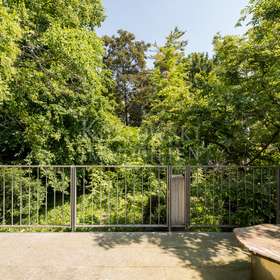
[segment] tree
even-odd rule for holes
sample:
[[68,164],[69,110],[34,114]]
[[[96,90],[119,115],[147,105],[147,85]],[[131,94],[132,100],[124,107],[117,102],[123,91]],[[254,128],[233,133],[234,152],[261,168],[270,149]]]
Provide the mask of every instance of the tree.
[[115,128],[118,121],[110,112],[111,108],[109,102],[103,95],[103,44],[93,30],[104,19],[102,5],[99,0],[91,1],[41,1],[5,1],[8,10],[19,15],[21,27],[24,31],[18,47],[20,51],[15,64],[17,73],[9,85],[9,89],[12,94],[10,99],[5,101],[0,109],[0,115],[2,128],[0,134],[1,161],[5,163],[10,162],[49,163],[72,164],[95,162],[112,162],[113,154],[110,148],[110,143],[116,134]]
[[187,82],[185,72],[188,66],[184,54],[186,43],[183,39],[184,33],[176,29],[169,34],[164,46],[159,48],[155,56],[155,67],[151,78],[154,92],[152,95],[151,108],[144,121],[142,128],[142,135],[147,138],[142,140],[154,156],[149,155],[152,159],[153,163],[180,163],[182,159],[182,155],[184,149],[188,150],[188,143],[183,143],[184,141],[181,137],[182,128],[186,126],[185,119],[185,113],[190,105],[191,99],[190,86]]
[[19,25],[18,17],[14,13],[10,13],[8,8],[4,6],[2,1],[0,1],[0,105],[8,97],[9,93],[9,89],[8,84],[12,79],[15,74],[15,69],[13,65],[19,53],[19,48],[17,44],[18,41],[21,37],[22,31]]
[[209,57],[207,53],[203,53],[195,52],[189,55],[186,59],[188,64],[188,68],[186,71],[186,79],[190,84],[191,82],[191,90],[203,90],[204,92],[209,91],[208,78],[211,73],[213,69],[213,60]]
[[143,112],[143,104],[148,84],[147,80],[148,72],[146,68],[146,53],[150,45],[142,41],[136,41],[134,34],[120,29],[117,36],[113,35],[112,37],[106,36],[103,37],[106,51],[104,58],[104,62],[112,74],[115,84],[111,89],[111,95],[115,101],[116,112],[126,125],[138,125],[141,123]]
[[[280,7],[278,1],[251,1],[247,11],[252,17],[249,29],[244,37],[228,36],[217,36],[214,41],[215,51],[215,71],[216,80],[212,85],[212,100],[211,105],[213,109],[209,117],[212,123],[211,127],[216,127],[215,136],[208,135],[208,139],[213,139],[224,152],[224,158],[236,163],[249,164],[265,162],[279,163],[280,121],[279,114],[280,109],[279,94],[279,74],[280,68],[279,51],[280,47],[278,35],[280,28],[279,13]],[[213,125],[216,121],[217,126]]]
[[280,109],[279,94],[279,41],[277,37],[279,33],[278,2],[262,1],[251,1],[248,11],[252,16],[252,21],[247,33],[243,36],[228,36],[222,37],[218,34],[214,39],[214,58],[210,59],[202,54],[193,54],[186,58],[180,43],[181,33],[176,30],[170,34],[164,47],[160,49],[156,55],[155,68],[153,76],[155,94],[150,113],[146,119],[144,127],[149,127],[152,132],[148,143],[160,150],[173,150],[171,160],[176,163],[187,162],[191,151],[192,157],[196,162],[205,164],[214,163],[226,164],[279,163],[279,141],[280,133],[279,126],[280,122],[279,113]]

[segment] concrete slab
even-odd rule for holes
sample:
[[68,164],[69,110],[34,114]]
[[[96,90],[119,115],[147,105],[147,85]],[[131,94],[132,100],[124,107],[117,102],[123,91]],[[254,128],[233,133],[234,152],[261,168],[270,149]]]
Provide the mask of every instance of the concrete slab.
[[95,280],[123,280],[127,279],[140,280],[155,280],[204,279],[209,280],[230,279],[249,279],[250,268],[248,254],[240,248],[232,233],[94,233],[0,233],[0,278],[7,280],[48,280],[84,280],[88,279]]

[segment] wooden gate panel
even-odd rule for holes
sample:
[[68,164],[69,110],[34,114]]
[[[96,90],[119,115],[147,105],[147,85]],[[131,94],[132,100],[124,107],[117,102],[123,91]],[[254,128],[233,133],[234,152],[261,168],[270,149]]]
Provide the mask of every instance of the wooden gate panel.
[[186,195],[185,190],[186,192],[185,183],[185,177],[182,175],[174,175],[173,177],[172,175],[171,186],[171,225],[174,226],[184,226],[185,224],[186,203],[185,199]]

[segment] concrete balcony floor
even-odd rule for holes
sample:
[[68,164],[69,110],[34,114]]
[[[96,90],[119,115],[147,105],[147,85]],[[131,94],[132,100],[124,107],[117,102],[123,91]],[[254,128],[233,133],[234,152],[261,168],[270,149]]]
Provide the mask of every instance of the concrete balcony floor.
[[68,279],[75,280],[100,280],[124,280],[129,279],[138,280],[171,280],[190,279],[223,280],[250,279],[250,266],[248,254],[240,247],[232,233],[0,233],[0,278],[4,280],[64,280]]

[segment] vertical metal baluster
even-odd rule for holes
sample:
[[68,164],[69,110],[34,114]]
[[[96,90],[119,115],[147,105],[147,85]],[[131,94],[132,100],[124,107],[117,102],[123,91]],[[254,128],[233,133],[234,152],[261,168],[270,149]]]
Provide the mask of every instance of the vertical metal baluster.
[[276,223],[279,224],[280,224],[280,170],[279,166],[278,166],[275,171],[276,172],[275,176],[276,174],[276,197],[277,195],[276,200]]
[[117,193],[117,197],[116,210],[117,214],[116,212],[117,220],[117,224],[119,224],[119,172],[116,168],[117,174],[117,181],[116,179],[117,183],[117,190],[116,188]]
[[260,168],[261,176],[261,182],[260,187],[261,187],[260,191],[261,203],[261,209],[263,209],[263,190],[262,192],[263,188],[263,170],[264,169]]
[[11,175],[12,179],[11,184],[11,223],[13,226],[13,218],[14,214],[13,216],[14,208],[14,194],[13,196],[14,190],[14,169],[11,169]]
[[[263,177],[264,193],[264,200],[265,206],[264,204],[265,209],[268,209],[269,205],[268,207],[268,183],[269,185],[268,180],[269,175],[268,173],[268,169],[265,167],[264,166],[263,173]],[[266,215],[265,223],[266,222],[268,222],[267,217]]]
[[141,198],[142,214],[142,224],[144,224],[144,195],[143,197],[144,191],[144,167],[142,168],[141,177]]
[[111,188],[109,184],[108,189],[108,201],[107,205],[108,209],[107,210],[108,214],[107,222],[110,226],[111,222],[111,215],[110,206],[111,208],[110,204],[111,194]]
[[247,206],[247,171],[245,166],[244,173],[244,185],[245,199],[245,203]]
[[82,187],[83,189],[83,197],[82,202],[83,208],[82,206],[83,212],[83,224],[85,224],[85,166],[83,169]]
[[191,212],[190,214],[191,208],[191,175],[192,171],[190,166],[187,166],[185,169],[184,173],[185,179],[185,214],[185,225],[187,229],[189,229],[191,225]]
[[[265,183],[264,181],[265,189],[265,200],[267,203],[267,205],[265,206],[268,210],[269,208],[269,169],[266,167],[264,168],[265,172]],[[269,220],[269,217],[268,218]]]
[[[56,187],[58,186],[54,185],[53,187],[54,191],[53,195],[54,193],[54,207],[53,207],[55,210],[56,206]],[[57,177],[57,170],[58,169],[54,168],[54,176]]]
[[158,166],[158,224],[160,224],[160,185],[161,187],[160,180],[160,169]]
[[[23,205],[22,200],[22,179],[20,179],[20,184],[19,182],[20,186],[20,225],[22,225],[22,203]],[[18,174],[22,175],[23,173],[23,171],[22,173],[20,168],[20,173]]]
[[253,189],[253,226],[255,223],[255,169],[256,168],[252,167],[252,173],[253,171],[252,176],[252,180],[253,182],[252,181]]
[[[268,208],[267,201],[267,170],[264,166],[263,171],[263,192],[264,190],[263,195],[263,199],[265,206],[264,204],[264,209],[267,209]],[[267,222],[267,219],[265,219],[265,222]]]
[[[222,167],[220,167],[220,185],[219,189],[220,197],[219,209],[220,217],[224,218],[223,217],[223,202],[224,204],[223,195],[223,190],[224,186],[223,185],[224,181],[223,177],[225,176],[223,176],[224,168]],[[221,224],[221,223],[222,222],[218,223]]]
[[5,194],[6,196],[5,191],[5,174],[6,172],[4,168],[3,169],[3,222],[2,220],[4,226],[6,224],[5,217]]
[[267,167],[268,172],[269,176],[268,175],[269,181],[269,222],[271,225],[271,203],[272,199],[271,184],[271,179],[272,175],[271,168],[269,168]]
[[214,178],[213,177],[214,183],[214,206],[215,204],[214,214],[215,212],[218,217],[219,213],[219,171],[218,166],[216,170],[215,171],[213,166],[213,172],[214,170],[213,174]]
[[[239,193],[239,181],[238,172],[238,168],[237,166],[236,175],[236,191],[235,189],[236,193],[236,211],[238,214],[239,206],[239,199],[238,201],[239,197],[238,195]],[[241,223],[239,222],[238,222],[239,224]]]
[[229,214],[228,221],[230,226],[231,224],[231,180],[230,182],[231,175],[230,177],[231,172],[229,170],[228,179],[228,201],[229,205],[228,208],[229,206],[229,211],[228,216]]
[[[212,168],[212,195],[213,209],[212,214],[214,218],[215,216],[215,171],[213,166]],[[211,221],[214,222],[214,220]]]
[[62,193],[62,221],[63,225],[65,225],[64,212],[64,196],[65,180],[65,170],[63,166],[62,168],[62,186],[63,184]]
[[[225,193],[225,187],[226,183],[225,181],[226,167],[221,167],[221,185],[220,192],[221,196],[220,211],[222,219],[224,218],[224,214],[226,213],[225,211],[224,204],[225,200],[225,196],[224,191]],[[220,223],[221,225],[221,222]]]
[[[195,174],[196,178],[195,176],[196,180],[196,191],[197,201],[199,201],[199,182],[198,175],[199,175],[198,173],[199,171],[197,167],[196,172],[196,176]],[[199,215],[197,207],[196,209],[196,213],[195,214],[197,218]]]
[[28,222],[30,227],[31,223],[31,176],[30,167],[28,170],[29,183],[28,186],[29,184],[28,193],[28,205],[29,203],[28,210]]
[[196,170],[196,178],[195,176],[196,180],[196,194],[197,200],[199,198],[199,194],[198,179],[198,167]]
[[124,177],[125,183],[125,224],[127,224],[127,181],[126,172],[126,168],[125,171],[125,179]]
[[171,193],[172,175],[173,171],[172,166],[168,166],[166,171],[167,173],[167,219],[168,231],[171,232],[172,230],[172,225],[171,214],[172,216],[171,209]]
[[[3,184],[2,179],[3,175],[2,170],[4,169],[0,167],[0,188],[1,192],[0,196],[1,198],[1,202],[3,202],[3,186],[2,182]],[[3,221],[3,205],[1,205],[0,210],[0,225],[2,225]]]
[[76,166],[71,166],[70,169],[70,196],[71,218],[71,224],[70,224],[72,232],[76,231],[77,219],[77,170]]
[[[207,198],[207,185],[209,184],[205,184],[204,189],[204,203],[205,211],[204,211],[206,215],[208,214],[207,211],[208,213],[207,201],[208,203]],[[208,167],[205,167],[206,171],[205,169],[205,172],[208,179],[209,170]]]
[[[14,185],[16,193],[17,191],[18,188],[17,187],[18,182],[17,177],[19,175],[15,175]],[[17,200],[16,206],[17,208],[18,198]],[[18,221],[15,222],[18,224]],[[18,173],[18,169],[17,167],[17,171]]]
[[[245,195],[244,193],[245,197],[245,204],[247,207],[247,201],[248,203],[247,196],[247,175],[246,166],[244,169],[244,189]],[[247,225],[249,222],[249,215],[245,215],[247,216]]]
[[102,207],[102,188],[101,187],[102,187],[100,183],[100,191],[99,197],[100,199],[99,203],[100,211],[100,221],[99,221],[101,225],[102,216],[103,214]]
[[39,224],[39,188],[40,178],[39,180],[40,172],[39,167],[37,167],[37,187],[36,185],[37,191],[37,215],[36,213],[37,219],[37,224]]
[[47,190],[48,192],[48,171],[46,167],[46,175],[45,190],[45,221],[47,225],[48,221],[48,215],[47,211],[48,209],[47,205],[48,201],[47,194],[48,196]]
[[132,178],[133,192],[132,207],[131,206],[133,213],[133,219],[132,224],[136,223],[135,222],[136,217],[135,214],[135,208],[136,210],[135,203],[135,185],[136,181],[135,179],[136,169],[133,170],[132,168]]
[[[93,184],[92,186],[91,201],[91,223],[93,226],[94,222],[94,200],[95,192]],[[101,217],[100,220],[98,221],[101,221]]]
[[152,224],[152,205],[151,190],[151,186],[150,175],[149,173],[148,181],[149,197],[149,209],[150,213],[148,214],[150,214],[149,219],[149,224]]

